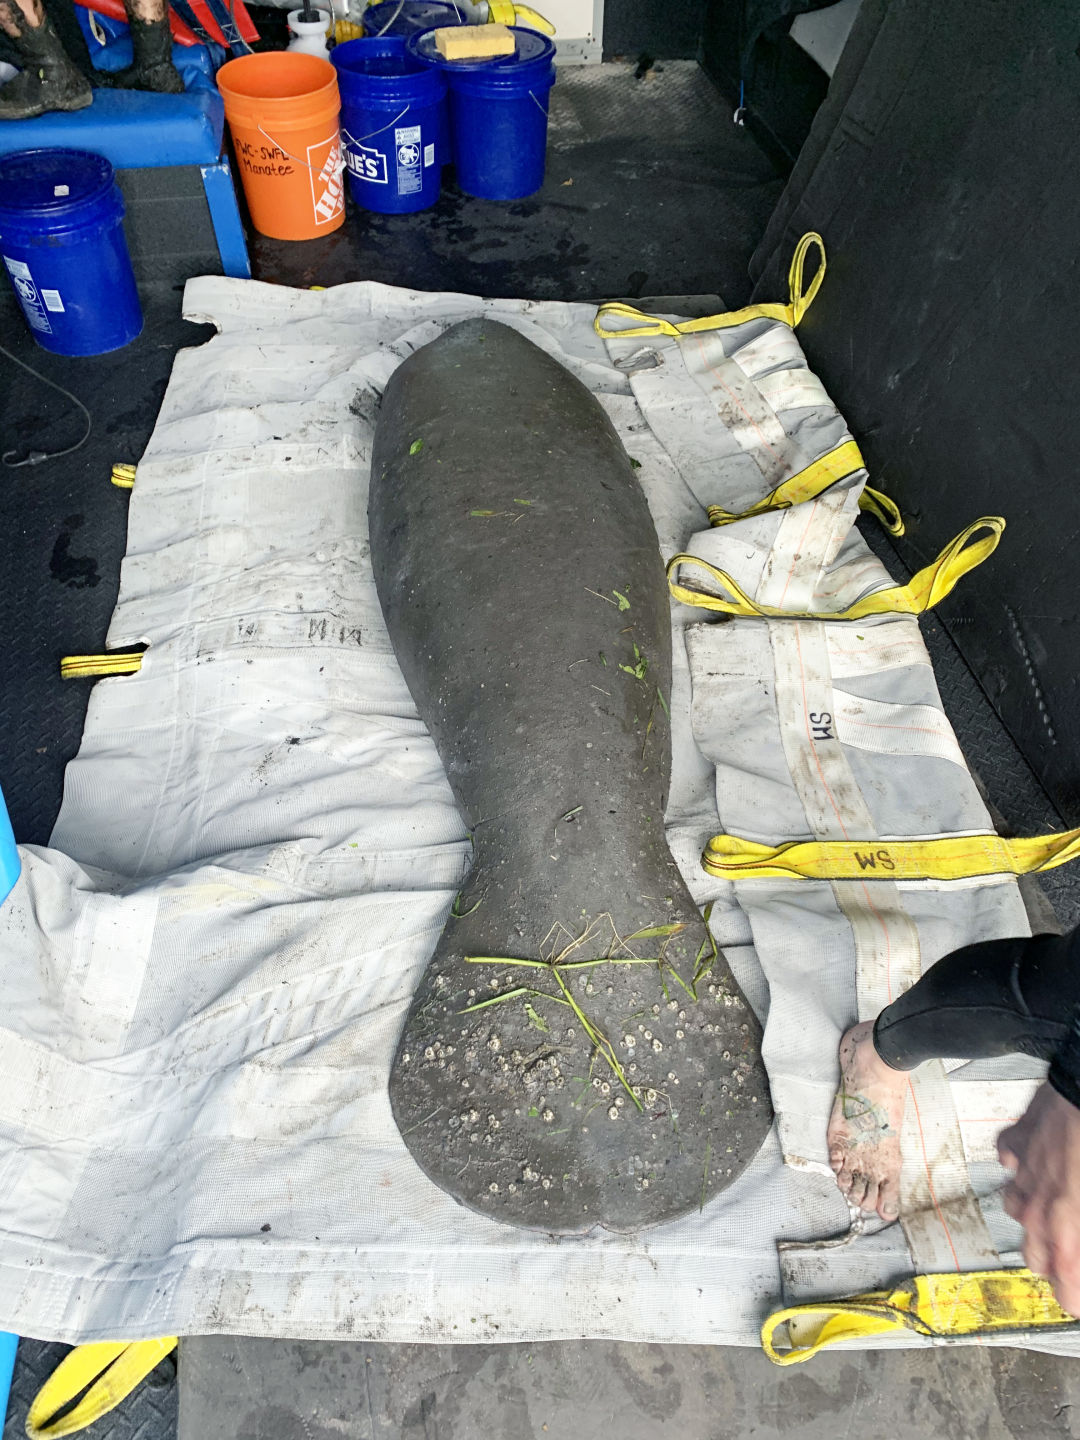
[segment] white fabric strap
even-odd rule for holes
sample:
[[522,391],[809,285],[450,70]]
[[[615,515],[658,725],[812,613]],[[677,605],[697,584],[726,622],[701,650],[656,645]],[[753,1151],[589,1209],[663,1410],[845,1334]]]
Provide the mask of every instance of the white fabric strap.
[[731,351],[730,357],[751,380],[758,380],[774,370],[806,369],[806,361],[798,341],[788,326],[778,323],[770,323],[763,330],[759,326],[747,327],[760,331],[751,338],[738,345]]
[[822,383],[810,370],[804,369],[778,370],[760,377],[756,382],[758,391],[776,413],[795,409],[827,407],[832,405]]
[[[874,821],[851,770],[835,717],[839,707],[829,671],[827,640],[821,622],[771,622],[769,628],[775,667],[776,697],[783,743],[793,783],[803,803],[811,831],[816,839],[876,839]],[[925,1065],[911,1075],[902,1142],[901,1217],[917,1270],[965,1269],[996,1262],[996,1251],[968,1179],[961,1135],[949,1085],[939,1061]],[[832,884],[835,899],[853,927],[859,1018],[868,1019],[920,978],[921,961],[918,931],[906,912],[900,891],[889,882]]]
[[[861,482],[835,485],[813,500],[782,511],[764,522],[776,525],[775,541],[762,571],[754,598],[761,604],[798,611],[811,610],[824,575],[832,564],[857,515]],[[731,543],[739,545],[738,524],[729,528],[735,531]]]
[[928,670],[932,668],[916,617],[903,617],[871,625],[853,625],[849,623],[825,623],[824,628],[830,669],[834,683],[879,674],[888,670],[918,666]]
[[710,402],[723,425],[759,468],[765,481],[764,490],[770,489],[787,476],[803,468],[808,460],[784,429],[773,408],[757,386],[735,362],[725,356],[721,335],[715,332],[694,334],[681,338],[679,345],[688,371]]
[[869,699],[834,688],[833,693],[834,716],[839,740],[846,746],[884,755],[903,755],[942,759],[963,767],[966,763],[952,728],[943,712],[933,706],[897,704]]

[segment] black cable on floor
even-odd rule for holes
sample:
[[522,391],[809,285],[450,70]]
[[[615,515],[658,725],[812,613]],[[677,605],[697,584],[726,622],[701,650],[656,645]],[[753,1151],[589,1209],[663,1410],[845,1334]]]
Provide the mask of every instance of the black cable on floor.
[[13,469],[36,465],[72,454],[83,446],[89,438],[92,431],[92,418],[88,409],[74,394],[45,376],[0,344],[0,353],[19,366],[37,380],[57,391],[81,411],[85,419],[86,430],[78,441],[64,449],[46,452],[38,450],[30,451],[24,458],[16,460],[12,458],[18,452],[14,449],[4,452],[0,459],[5,467]]

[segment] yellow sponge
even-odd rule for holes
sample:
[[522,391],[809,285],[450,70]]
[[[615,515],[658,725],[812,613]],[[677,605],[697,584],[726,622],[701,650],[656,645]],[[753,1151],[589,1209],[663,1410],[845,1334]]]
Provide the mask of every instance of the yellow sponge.
[[438,28],[435,32],[436,47],[445,60],[452,61],[513,54],[516,48],[516,38],[504,24],[488,24]]

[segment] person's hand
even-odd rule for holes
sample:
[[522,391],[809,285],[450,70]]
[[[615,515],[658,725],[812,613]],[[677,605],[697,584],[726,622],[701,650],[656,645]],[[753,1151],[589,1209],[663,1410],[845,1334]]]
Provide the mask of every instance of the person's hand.
[[1004,1192],[1004,1210],[1025,1228],[1023,1255],[1029,1270],[1050,1280],[1059,1304],[1069,1313],[1080,1318],[1080,1110],[1044,1082],[1020,1121],[1004,1130],[998,1138],[998,1153],[1002,1165],[1017,1172]]

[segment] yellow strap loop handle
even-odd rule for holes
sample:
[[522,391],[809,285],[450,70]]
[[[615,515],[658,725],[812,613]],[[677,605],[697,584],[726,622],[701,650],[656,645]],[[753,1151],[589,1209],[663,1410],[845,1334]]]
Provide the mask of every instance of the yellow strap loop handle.
[[[856,442],[848,440],[784,481],[752,506],[742,512],[729,512],[718,506],[706,507],[711,526],[719,527],[753,516],[787,508],[816,498],[838,482],[866,468],[862,455]],[[860,508],[874,514],[892,535],[901,536],[906,528],[899,510],[892,500],[881,492],[865,486],[859,500]]]
[[[794,253],[789,273],[789,304],[769,303],[748,306],[736,311],[675,323],[650,315],[622,302],[609,302],[599,308],[594,324],[595,332],[604,339],[668,336],[676,339],[684,335],[733,327],[755,319],[767,319],[784,323],[794,330],[808,311],[820,288],[826,271],[825,243],[817,232],[809,232],[801,238]],[[805,261],[810,249],[816,245],[820,254],[820,263],[808,289],[803,291]],[[629,320],[631,325],[609,328],[604,324],[607,319]]]
[[144,652],[138,651],[131,652],[116,651],[95,655],[73,655],[61,657],[60,672],[62,679],[80,679],[135,674],[141,669]]
[[719,834],[709,841],[700,861],[707,872],[727,879],[951,881],[993,876],[1030,874],[1053,869],[1080,856],[1080,829],[1033,837],[1007,838],[991,833],[861,841],[794,841],[772,846],[729,834]]
[[[893,1289],[872,1292],[830,1302],[816,1302],[782,1308],[768,1317],[761,1329],[761,1345],[771,1362],[783,1366],[803,1363],[825,1349],[846,1341],[864,1341],[883,1334],[913,1332],[934,1339],[952,1339],[993,1333],[1075,1328],[1078,1322],[1057,1304],[1049,1282],[1025,1269],[917,1275]],[[791,1348],[783,1352],[776,1350],[775,1334],[786,1325]]]
[[[82,1430],[116,1407],[178,1344],[176,1336],[137,1342],[107,1342],[82,1345],[71,1351],[51,1374],[33,1400],[26,1421],[26,1433],[30,1440],[54,1440]],[[84,1392],[70,1412],[52,1426],[48,1422],[55,1415]]]
[[[827,263],[823,238],[816,232],[808,232],[802,236],[794,252],[789,272],[789,292],[793,318],[791,322],[792,329],[796,328],[810,308],[820,289],[825,276]],[[814,245],[819,253],[819,263],[808,290],[803,291],[804,268],[807,255]]]
[[530,6],[519,4],[515,4],[513,8],[517,23],[532,27],[552,36],[556,33],[555,26],[542,15]]
[[[961,578],[986,560],[996,548],[1006,524],[1003,517],[981,517],[948,544],[930,565],[917,572],[908,584],[888,587],[866,596],[844,610],[823,612],[786,610],[754,602],[726,572],[695,556],[683,553],[674,556],[667,566],[670,592],[675,599],[698,608],[744,617],[840,621],[855,620],[878,614],[921,614],[949,595]],[[705,570],[727,596],[686,587],[674,579],[674,574],[683,564]],[[974,538],[983,530],[989,532],[980,539]]]
[[110,479],[112,484],[118,488],[129,489],[133,487],[136,475],[136,466],[128,463],[117,463],[112,466]]
[[875,517],[889,533],[895,537],[904,536],[906,527],[901,512],[895,502],[883,492],[866,484],[859,498],[859,508]]

